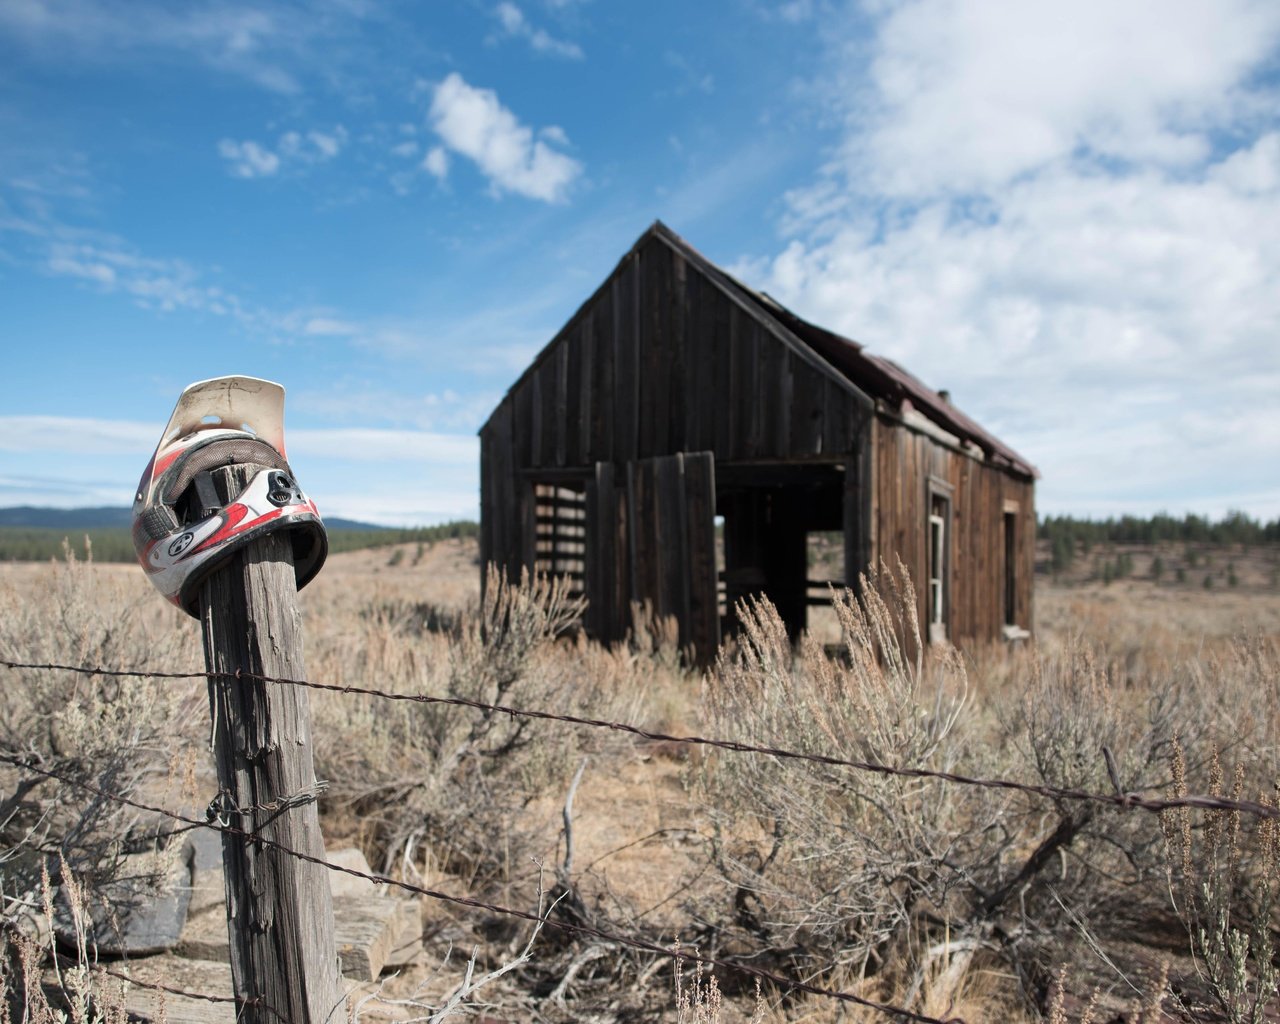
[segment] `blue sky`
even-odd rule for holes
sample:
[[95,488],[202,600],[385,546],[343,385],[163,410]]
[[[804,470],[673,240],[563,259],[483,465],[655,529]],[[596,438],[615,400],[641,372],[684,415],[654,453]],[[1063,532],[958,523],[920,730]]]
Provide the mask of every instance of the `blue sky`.
[[1280,509],[1280,6],[1272,2],[822,2],[609,3],[604,0],[241,2],[5,0],[0,10],[0,504],[125,504],[183,385],[210,376],[244,372],[285,384],[291,461],[323,511],[398,525],[477,515],[477,429],[507,387],[656,217],[712,258],[803,314],[900,361],[1040,466],[1039,510],[1087,515],[1240,509],[1272,518]]

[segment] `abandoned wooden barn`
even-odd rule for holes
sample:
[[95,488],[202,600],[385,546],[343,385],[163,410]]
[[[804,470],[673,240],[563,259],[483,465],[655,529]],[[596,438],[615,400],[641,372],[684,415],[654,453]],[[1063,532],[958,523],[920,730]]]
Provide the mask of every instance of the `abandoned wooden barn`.
[[[587,633],[606,641],[623,638],[632,622],[632,602],[645,602],[679,622],[680,640],[706,662],[734,625],[733,608],[742,597],[763,593],[775,604],[793,637],[805,628],[810,608],[829,600],[828,582],[853,584],[869,566],[901,558],[917,586],[920,620],[929,640],[994,640],[1031,627],[1035,469],[915,377],[858,344],[804,320],[728,275],[661,223],[655,223],[514,384],[481,429],[481,558],[516,578],[523,568],[567,576],[587,600]],[[809,578],[809,538],[829,531],[843,538],[843,575],[837,580]]]

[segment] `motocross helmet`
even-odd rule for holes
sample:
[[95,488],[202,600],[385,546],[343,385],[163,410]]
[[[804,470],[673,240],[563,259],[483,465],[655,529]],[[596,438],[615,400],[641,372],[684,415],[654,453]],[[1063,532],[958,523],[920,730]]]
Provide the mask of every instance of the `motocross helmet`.
[[[327,536],[316,506],[301,490],[286,459],[283,432],[284,389],[278,384],[254,378],[233,376],[192,383],[181,395],[154,454],[143,473],[134,499],[132,535],[139,562],[155,587],[171,602],[198,618],[200,585],[235,552],[266,533],[285,530],[293,543],[297,588],[301,589],[317,574],[327,555]],[[261,467],[238,496],[224,503],[216,493],[210,471],[233,464],[251,464]]]

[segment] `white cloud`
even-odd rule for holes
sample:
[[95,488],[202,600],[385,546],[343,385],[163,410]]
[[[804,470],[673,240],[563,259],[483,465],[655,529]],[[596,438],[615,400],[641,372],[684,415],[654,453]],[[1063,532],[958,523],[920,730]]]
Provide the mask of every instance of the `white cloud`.
[[581,165],[571,157],[550,147],[503,106],[494,91],[472,87],[456,73],[452,73],[436,86],[428,116],[432,127],[449,149],[473,160],[490,182],[495,193],[506,191],[549,202],[564,201],[569,188],[581,173]]
[[359,326],[350,322],[330,317],[318,316],[307,319],[303,326],[303,334],[310,336],[326,337],[330,336],[345,337],[353,335],[359,332]]
[[[19,416],[0,416],[0,450],[14,453],[43,452],[62,452],[99,455],[141,455],[144,461],[153,452],[164,423],[146,424],[137,422],[70,417],[23,415]],[[141,462],[138,467],[139,473],[143,467]]]
[[1247,72],[1273,51],[1280,29],[1280,9],[1273,4],[1233,0],[1207,5],[1195,0],[1082,0],[1069,6],[998,0],[977,4],[954,0],[918,0],[894,5],[880,23],[868,78],[862,82],[852,116],[857,127],[842,156],[849,167],[867,175],[877,192],[899,195],[964,192],[998,185],[1019,175],[1080,154],[1168,167],[1192,166],[1209,152],[1208,128],[1232,111]]
[[307,133],[307,138],[312,148],[311,155],[314,160],[325,161],[334,158],[346,143],[347,137],[346,129],[339,124],[332,132],[311,131]]
[[219,154],[228,161],[230,172],[233,176],[246,179],[274,176],[287,164],[301,166],[325,163],[337,156],[348,140],[347,129],[338,124],[332,131],[311,130],[305,133],[293,130],[282,133],[274,150],[253,140],[238,141],[230,139],[220,140],[218,147]]
[[245,308],[236,296],[215,285],[203,283],[198,272],[181,260],[152,258],[140,255],[119,239],[45,225],[37,229],[36,236],[45,246],[41,264],[47,273],[93,282],[108,292],[120,291],[132,296],[140,306],[165,312],[183,309],[233,316],[247,325],[258,316]]
[[422,167],[439,180],[443,181],[447,177],[449,169],[449,157],[447,151],[442,146],[435,146],[428,152],[422,162]]
[[568,59],[581,60],[584,56],[582,49],[575,43],[553,37],[543,29],[532,26],[519,7],[510,2],[502,2],[495,9],[494,13],[500,24],[505,35],[509,37],[526,39],[534,52]]
[[218,145],[219,154],[229,162],[232,176],[248,179],[275,175],[280,167],[280,157],[275,153],[250,140],[239,142],[229,139],[222,139]]
[[1048,5],[922,1],[885,6],[871,43],[836,40],[834,80],[854,94],[835,161],[809,185],[787,195],[782,251],[737,270],[790,306],[902,362],[1023,452],[1045,472],[1038,498],[1042,508],[1083,513],[1242,506],[1263,515],[1280,504],[1280,482],[1259,478],[1258,466],[1280,464],[1280,424],[1273,397],[1280,389],[1280,295],[1273,285],[1280,267],[1280,144],[1277,97],[1256,73],[1275,57],[1280,7],[1242,2],[1206,7],[1193,3]]
[[337,428],[333,429],[291,429],[287,437],[290,453],[313,460],[355,460],[363,463],[376,462],[425,462],[434,464],[458,466],[478,466],[479,442],[475,435],[455,435],[424,431],[365,428]]

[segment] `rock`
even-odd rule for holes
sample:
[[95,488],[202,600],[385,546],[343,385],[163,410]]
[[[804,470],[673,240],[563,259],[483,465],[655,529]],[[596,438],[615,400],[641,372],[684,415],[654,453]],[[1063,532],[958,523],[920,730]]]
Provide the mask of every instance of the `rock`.
[[192,890],[192,872],[190,851],[185,848],[173,854],[150,852],[124,856],[117,879],[90,896],[88,904],[73,914],[67,885],[60,886],[55,905],[55,933],[60,944],[72,947],[78,944],[77,930],[83,928],[87,939],[102,956],[139,956],[170,950],[178,941],[186,921]]
[[[416,906],[406,901],[376,895],[372,896],[339,896],[334,899],[335,941],[343,975],[359,981],[375,981],[388,964],[407,962],[421,947],[421,935]],[[220,905],[190,917],[175,951],[184,957],[225,962],[230,960],[229,933],[224,909]]]
[[[201,996],[212,996],[224,999],[235,995],[229,964],[181,958],[173,955],[162,955],[113,965],[112,969],[128,975],[139,984],[130,985],[123,1002],[131,1020],[154,1021],[164,1020],[171,1024],[233,1024],[236,1020],[235,1003],[230,1001],[211,1001],[145,987],[157,984]],[[343,992],[349,997],[356,986],[348,979],[342,979]],[[345,1011],[334,1016],[342,1021],[349,1018]]]
[[[331,892],[335,896],[373,896],[383,894],[384,887],[373,882],[341,871],[329,871]],[[326,859],[332,865],[369,874],[373,872],[363,853],[357,847],[326,851]]]

